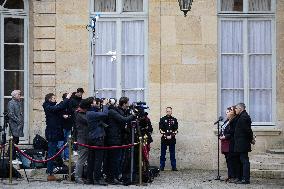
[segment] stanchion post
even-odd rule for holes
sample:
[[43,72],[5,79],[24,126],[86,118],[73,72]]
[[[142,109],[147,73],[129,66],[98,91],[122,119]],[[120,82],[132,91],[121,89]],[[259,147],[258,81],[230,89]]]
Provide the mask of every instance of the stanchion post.
[[68,175],[68,179],[71,183],[71,173],[72,169],[71,171],[72,167],[72,138],[70,134],[68,140],[69,155],[68,172],[69,170]]
[[142,137],[139,137],[139,184],[141,187],[142,183],[142,145],[143,145],[142,141]]
[[10,159],[9,157],[10,161],[10,163],[9,166],[10,164],[9,169],[9,183],[12,184],[12,163],[13,149],[12,150],[13,146],[13,142],[12,139],[13,141],[13,136],[10,136],[9,143],[10,149],[9,147],[10,153],[9,151],[10,155]]

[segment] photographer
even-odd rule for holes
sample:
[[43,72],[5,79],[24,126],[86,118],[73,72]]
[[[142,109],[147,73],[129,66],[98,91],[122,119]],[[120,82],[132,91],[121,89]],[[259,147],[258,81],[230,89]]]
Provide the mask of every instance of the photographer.
[[[13,90],[11,94],[12,98],[8,103],[8,113],[10,129],[11,133],[13,137],[13,143],[18,144],[19,142],[19,137],[23,137],[24,135],[23,131],[24,123],[24,119],[23,108],[21,102],[21,91],[19,90]],[[16,158],[16,153],[14,148],[12,150],[12,155],[14,161]]]
[[[45,101],[42,105],[45,113],[46,119],[46,124],[45,135],[48,142],[48,158],[49,158],[55,155],[58,143],[58,141],[62,141],[64,137],[61,116],[60,112],[66,108],[68,107],[69,100],[71,96],[71,93],[69,93],[64,101],[58,104],[56,104],[56,98],[54,94],[50,93],[45,96]],[[54,164],[52,160],[47,163],[47,173],[49,174],[47,178],[48,181],[55,181],[57,180],[55,176],[53,174],[53,168]]]
[[[118,107],[114,107],[114,105],[109,111],[109,127],[106,128],[106,142],[108,146],[119,146],[123,144],[122,139],[122,132],[125,128],[126,124],[135,119],[135,115],[128,115],[127,117],[127,111],[129,107],[129,98],[125,97],[121,97],[119,101],[119,103]],[[114,149],[108,151],[107,168],[107,179],[108,183],[113,184],[122,184],[116,179],[118,179],[119,173],[119,169],[121,157],[121,149]]]
[[[102,104],[103,106],[102,105],[103,112],[87,111],[86,114],[89,131],[89,137],[88,135],[89,145],[96,146],[104,146],[105,134],[104,126],[103,121],[107,120],[108,113],[108,109],[107,105],[108,101],[109,100],[105,99]],[[107,183],[101,178],[102,176],[101,172],[104,153],[104,150],[101,150],[89,149],[88,154],[88,158],[87,163],[88,161],[87,174],[87,184],[103,185],[107,185]]]

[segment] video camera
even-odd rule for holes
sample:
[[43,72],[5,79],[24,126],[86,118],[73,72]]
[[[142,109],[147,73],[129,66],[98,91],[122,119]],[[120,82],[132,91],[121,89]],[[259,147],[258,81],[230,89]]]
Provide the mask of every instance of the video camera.
[[144,111],[147,109],[149,109],[149,108],[146,103],[147,102],[143,102],[139,101],[141,102],[133,102],[131,106],[130,104],[130,109],[136,114],[138,118],[140,118],[148,114]]

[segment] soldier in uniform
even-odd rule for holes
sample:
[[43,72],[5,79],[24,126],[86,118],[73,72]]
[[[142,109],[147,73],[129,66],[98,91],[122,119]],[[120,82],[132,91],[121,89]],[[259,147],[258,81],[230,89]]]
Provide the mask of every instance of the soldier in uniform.
[[175,146],[176,142],[175,135],[177,134],[178,130],[178,124],[177,119],[172,116],[172,109],[171,107],[167,107],[166,110],[166,116],[165,116],[160,119],[159,126],[160,133],[162,134],[161,141],[161,147],[160,166],[160,170],[162,171],[164,170],[166,158],[165,157],[167,149],[167,146],[169,146],[170,156],[172,171],[177,171],[176,165],[175,152]]

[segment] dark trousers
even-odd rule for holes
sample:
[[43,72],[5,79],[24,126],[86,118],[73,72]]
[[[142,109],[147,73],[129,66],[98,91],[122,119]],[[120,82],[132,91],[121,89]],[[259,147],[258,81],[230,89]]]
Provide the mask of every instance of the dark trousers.
[[161,150],[160,163],[160,167],[164,168],[165,166],[165,162],[166,160],[165,155],[166,157],[167,146],[169,146],[170,156],[171,164],[172,168],[176,168],[175,150],[175,144],[165,145],[167,144],[161,143]]
[[238,168],[241,175],[241,178],[246,181],[250,181],[250,164],[248,154],[248,152],[240,152],[242,153],[238,153],[239,157],[239,168]]
[[112,181],[116,178],[117,179],[120,173],[121,159],[121,149],[111,149],[113,150],[108,150],[107,159],[107,171],[106,169],[107,176],[107,180],[111,182]]
[[[57,150],[58,141],[54,142],[48,142],[48,158],[49,158],[55,155]],[[52,161],[48,161],[47,164],[47,173],[51,175],[52,173],[53,175],[54,162]]]
[[[96,180],[100,180],[102,176],[102,171],[101,173],[104,154],[104,150],[89,149],[88,153],[88,157],[87,164],[88,164],[87,169],[87,179],[91,181]],[[88,143],[91,145],[96,146],[104,146],[104,138],[102,137],[100,138],[98,138]]]
[[[13,145],[12,148],[12,160],[15,160],[16,158],[16,151]],[[13,140],[12,140],[14,144],[19,144],[19,137],[14,137],[13,135]],[[10,146],[9,144],[8,152],[10,152]]]
[[227,165],[228,173],[228,178],[239,178],[238,174],[239,175],[240,174],[238,170],[239,164],[238,166],[239,162],[239,159],[238,161],[239,157],[238,154],[237,154],[233,152],[229,152],[224,154],[225,156],[226,161]]

